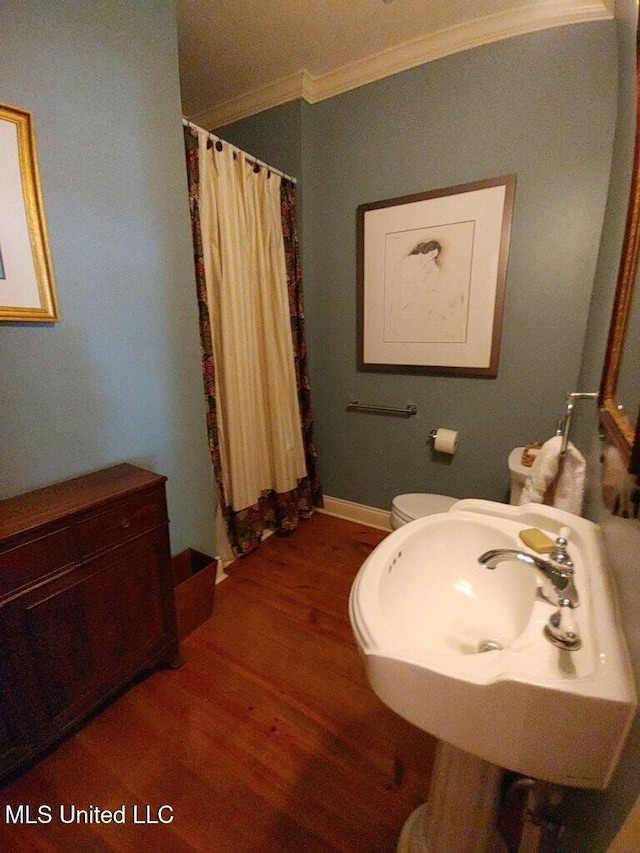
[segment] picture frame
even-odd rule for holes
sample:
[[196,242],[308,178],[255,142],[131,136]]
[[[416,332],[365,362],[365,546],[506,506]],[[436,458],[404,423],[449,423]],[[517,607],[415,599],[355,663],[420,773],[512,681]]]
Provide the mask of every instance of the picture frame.
[[3,165],[3,176],[0,185],[0,321],[54,322],[60,320],[41,191],[32,114],[27,110],[0,102],[0,161]]
[[362,371],[448,375],[496,378],[498,372],[509,245],[515,195],[516,175],[509,175],[361,205],[357,209],[357,329],[358,369]]

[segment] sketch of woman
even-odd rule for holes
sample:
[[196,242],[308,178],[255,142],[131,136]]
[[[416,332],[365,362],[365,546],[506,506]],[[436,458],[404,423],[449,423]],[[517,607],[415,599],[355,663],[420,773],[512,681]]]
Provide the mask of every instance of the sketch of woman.
[[417,302],[421,300],[425,292],[435,287],[437,281],[440,274],[440,268],[437,260],[442,250],[441,244],[437,241],[419,242],[402,263],[401,279],[402,293],[402,311],[409,309]]
[[445,272],[439,261],[443,246],[437,239],[419,242],[401,261],[395,279],[394,293],[386,320],[385,335],[388,340],[411,342],[430,342],[460,340],[464,335],[464,329],[460,326],[466,322],[465,294],[456,286],[452,286],[452,282]]

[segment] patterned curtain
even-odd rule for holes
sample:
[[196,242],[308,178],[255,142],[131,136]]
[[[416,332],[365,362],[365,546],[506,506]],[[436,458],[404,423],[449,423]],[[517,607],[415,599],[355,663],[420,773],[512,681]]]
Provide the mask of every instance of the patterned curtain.
[[315,507],[322,507],[322,491],[319,477],[317,452],[315,447],[307,361],[300,258],[297,229],[295,185],[283,179],[280,191],[281,209],[293,351],[301,422],[300,426],[304,447],[307,475],[299,480],[296,488],[285,492],[263,491],[253,505],[237,511],[232,508],[225,492],[218,424],[219,406],[225,403],[216,396],[216,372],[203,249],[203,239],[199,209],[200,195],[200,141],[194,128],[185,125],[184,132],[195,265],[196,289],[199,309],[202,361],[209,445],[218,497],[218,507],[231,551],[237,557],[252,550],[259,544],[266,529],[273,529],[283,534],[296,528],[300,518],[308,517]]

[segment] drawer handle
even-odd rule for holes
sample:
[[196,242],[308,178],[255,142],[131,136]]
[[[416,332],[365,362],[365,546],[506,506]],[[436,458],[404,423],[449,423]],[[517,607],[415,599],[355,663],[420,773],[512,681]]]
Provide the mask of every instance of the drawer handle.
[[131,526],[130,525],[130,520],[126,518],[123,518],[120,523],[122,529],[126,529]]

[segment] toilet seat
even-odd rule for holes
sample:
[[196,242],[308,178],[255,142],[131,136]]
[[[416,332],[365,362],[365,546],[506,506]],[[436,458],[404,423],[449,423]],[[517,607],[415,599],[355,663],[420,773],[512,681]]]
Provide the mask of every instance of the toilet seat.
[[397,496],[392,500],[391,515],[391,525],[393,529],[416,519],[437,513],[448,511],[458,499],[445,495],[426,493],[409,493]]

